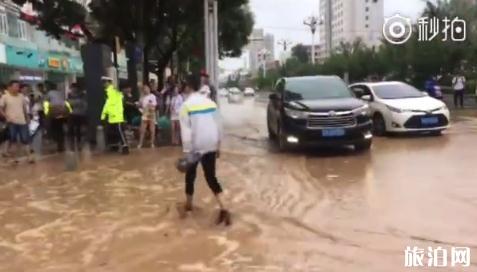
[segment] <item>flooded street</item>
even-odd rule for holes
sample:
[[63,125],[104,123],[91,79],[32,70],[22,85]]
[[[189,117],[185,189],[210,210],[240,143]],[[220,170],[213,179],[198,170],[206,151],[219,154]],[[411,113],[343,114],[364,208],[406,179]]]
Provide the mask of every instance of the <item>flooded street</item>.
[[112,154],[84,160],[78,173],[64,172],[63,157],[51,157],[33,166],[0,169],[0,271],[56,272],[75,271],[147,272],[151,271],[278,271],[367,271],[419,271],[404,268],[404,251],[407,246],[450,248],[454,246],[470,247],[472,265],[467,268],[425,269],[421,271],[477,271],[477,115],[471,112],[456,116],[452,128],[441,137],[402,137],[376,138],[371,152],[357,154],[345,148],[336,150],[306,150],[281,154],[267,141],[265,104],[247,98],[241,106],[222,103],[225,132],[225,140],[218,168],[218,176],[226,190],[226,198],[233,215],[233,225],[229,228],[214,226],[217,208],[201,174],[197,182],[196,204],[200,208],[186,219],[180,219],[176,209],[183,199],[184,181],[173,165],[181,152],[179,148],[171,147],[133,151],[129,158]]

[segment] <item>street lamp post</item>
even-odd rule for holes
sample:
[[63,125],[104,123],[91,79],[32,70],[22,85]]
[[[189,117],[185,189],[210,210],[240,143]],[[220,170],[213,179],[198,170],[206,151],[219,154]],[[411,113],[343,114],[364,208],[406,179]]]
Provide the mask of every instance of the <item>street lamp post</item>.
[[312,64],[315,64],[315,35],[318,23],[319,23],[318,18],[315,16],[311,16],[305,20],[303,24],[311,28],[310,29],[312,34],[312,38],[311,53],[312,54],[311,59]]

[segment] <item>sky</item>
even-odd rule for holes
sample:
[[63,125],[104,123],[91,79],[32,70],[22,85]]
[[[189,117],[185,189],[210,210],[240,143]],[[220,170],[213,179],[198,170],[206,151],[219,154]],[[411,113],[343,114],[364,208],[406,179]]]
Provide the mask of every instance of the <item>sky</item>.
[[[303,25],[303,21],[306,17],[319,14],[319,0],[250,0],[250,7],[255,16],[255,28],[263,28],[266,33],[270,33],[274,35],[276,41],[283,39],[289,40],[296,44],[300,43],[311,44],[311,35],[308,29]],[[385,16],[391,16],[397,13],[414,18],[418,17],[425,5],[424,1],[416,0],[384,0],[385,11],[384,12]],[[244,59],[227,59],[221,62],[220,67],[227,69],[238,69],[244,65]],[[279,55],[280,48],[276,44],[276,56]],[[347,0],[351,2],[356,0]]]

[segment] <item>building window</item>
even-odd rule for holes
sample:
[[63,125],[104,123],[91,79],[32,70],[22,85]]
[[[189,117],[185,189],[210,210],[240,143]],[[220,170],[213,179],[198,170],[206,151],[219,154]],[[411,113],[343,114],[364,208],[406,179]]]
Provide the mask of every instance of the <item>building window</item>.
[[367,22],[369,20],[369,16],[366,16],[365,19]]
[[27,40],[27,27],[26,22],[22,21],[19,21],[18,24],[18,30],[19,38],[25,40]]
[[6,13],[2,12],[0,12],[0,34],[8,35],[8,22]]
[[367,7],[365,8],[366,12],[369,12],[369,7]]
[[367,24],[366,23],[365,28],[369,28],[369,25]]

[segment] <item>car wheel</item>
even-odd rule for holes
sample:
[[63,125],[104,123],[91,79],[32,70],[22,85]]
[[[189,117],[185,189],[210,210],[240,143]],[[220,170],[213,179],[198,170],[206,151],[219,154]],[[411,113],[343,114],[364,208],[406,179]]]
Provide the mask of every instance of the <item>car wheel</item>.
[[387,132],[386,127],[385,121],[382,115],[380,114],[376,114],[373,118],[373,134],[377,136],[385,136]]
[[285,136],[280,125],[278,125],[277,133],[278,147],[281,152],[282,152],[286,151],[288,147]]
[[269,122],[267,122],[268,134],[269,139],[272,140],[276,140],[277,136],[272,130]]
[[368,141],[354,145],[355,149],[357,152],[361,152],[370,150],[370,149],[372,145],[372,141]]

